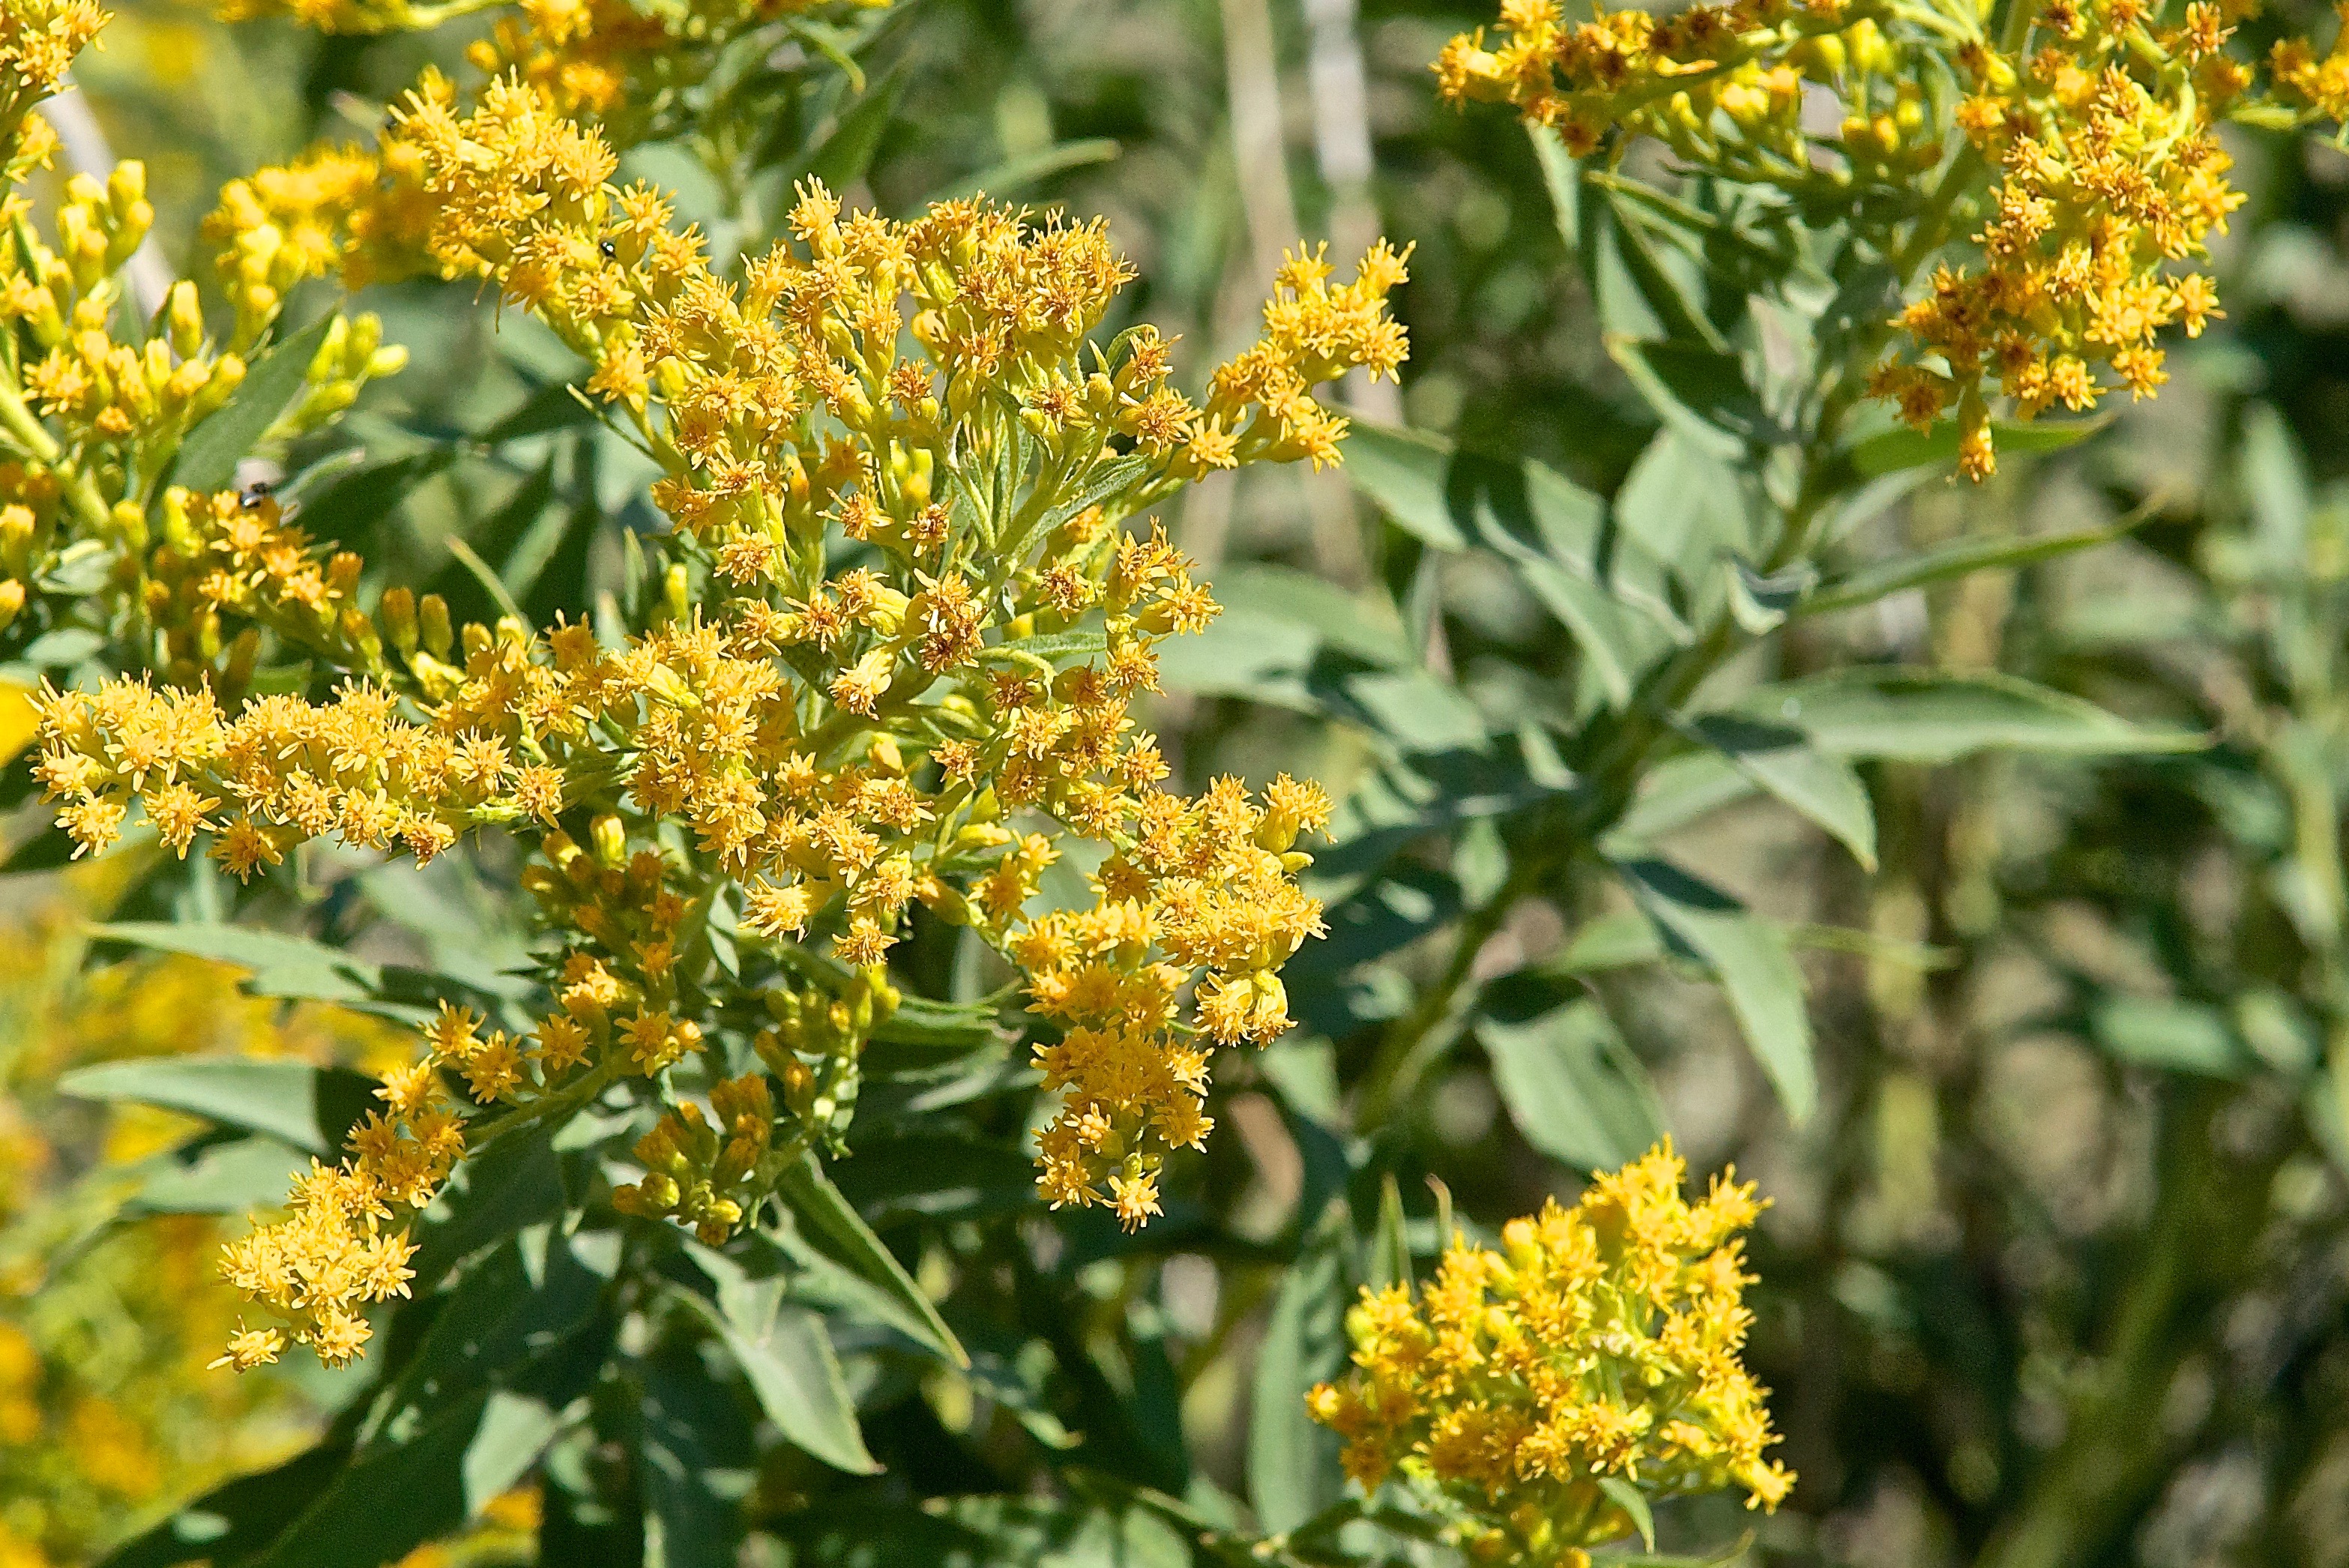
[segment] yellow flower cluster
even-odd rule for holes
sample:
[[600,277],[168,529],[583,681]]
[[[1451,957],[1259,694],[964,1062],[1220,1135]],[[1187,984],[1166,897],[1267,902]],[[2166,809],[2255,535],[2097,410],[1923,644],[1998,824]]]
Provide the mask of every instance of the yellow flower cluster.
[[73,60],[102,27],[108,16],[94,0],[13,0],[0,11],[0,162],[12,184],[32,168],[47,161],[56,139],[44,121],[29,119],[30,109],[59,88]]
[[885,10],[895,0],[688,0],[679,5],[642,9],[623,0],[523,0],[496,23],[490,37],[469,48],[468,60],[492,77],[512,73],[539,88],[559,112],[595,117],[612,133],[641,127],[666,96],[705,77],[725,48],[762,26],[791,18]]
[[2248,85],[2250,73],[2222,52],[2240,8],[2224,0],[2192,0],[2176,27],[2156,27],[2147,0],[2054,0],[2039,8],[2031,38],[2015,61],[1979,44],[1959,54],[1975,89],[1956,118],[1975,148],[1998,171],[1978,264],[1937,270],[1929,293],[1899,318],[1918,354],[1940,357],[1942,366],[1897,359],[1878,368],[1872,387],[1921,428],[1955,403],[1961,431],[1961,469],[1978,480],[1996,468],[1984,383],[1992,378],[2026,418],[2055,404],[2083,412],[2116,385],[2145,398],[2168,380],[2157,333],[2175,323],[2194,337],[2220,310],[2214,284],[2202,273],[2170,273],[2169,264],[2206,255],[2208,237],[2244,199],[2226,179],[2231,161],[2214,136],[2214,120]]
[[[1065,1105],[1044,1141],[1044,1187],[1054,1203],[1111,1203],[1129,1225],[1153,1214],[1165,1151],[1203,1139],[1206,1042],[1270,1039],[1288,1025],[1277,970],[1320,921],[1292,879],[1330,806],[1319,790],[1281,779],[1257,801],[1230,780],[1193,800],[1162,789],[1168,769],[1130,708],[1155,682],[1157,641],[1206,624],[1216,606],[1178,552],[1123,524],[1205,473],[1257,460],[1334,461],[1345,426],[1313,393],[1355,367],[1393,375],[1405,340],[1384,309],[1403,259],[1381,246],[1341,285],[1318,253],[1289,261],[1257,345],[1216,372],[1196,403],[1168,385],[1170,344],[1143,328],[1102,349],[1090,337],[1131,273],[1100,229],[957,201],[905,223],[854,212],[812,184],[792,216],[795,235],[725,283],[650,189],[614,190],[610,147],[523,81],[502,79],[466,115],[446,95],[415,94],[401,110],[434,265],[528,307],[586,359],[585,385],[663,466],[653,495],[676,525],[653,626],[615,650],[578,625],[450,629],[445,606],[388,593],[372,622],[349,603],[357,562],[316,555],[264,500],[180,501],[190,521],[174,591],[299,627],[355,680],[326,704],[129,681],[46,700],[39,778],[83,847],[103,849],[137,805],[178,853],[210,834],[210,854],[248,877],[314,836],[429,859],[479,825],[544,825],[531,890],[572,945],[548,982],[559,1003],[527,1045],[448,1022],[344,1168],[313,1173],[286,1223],[258,1234],[231,1260],[239,1284],[330,1360],[357,1350],[365,1305],[401,1288],[404,1214],[429,1197],[461,1135],[428,1085],[445,1068],[484,1101],[570,1096],[628,1069],[650,1078],[701,1047],[718,1015],[700,926],[722,900],[781,962],[815,944],[822,973],[768,994],[778,1025],[759,1041],[798,1130],[769,1145],[743,1124],[771,1095],[732,1084],[712,1130],[683,1109],[648,1143],[636,1204],[715,1231],[737,1224],[761,1194],[749,1174],[826,1136],[857,1047],[895,1000],[881,969],[916,903],[982,935],[1027,974],[1035,1009],[1059,1029],[1039,1056]],[[1102,846],[1089,906],[1043,909],[1040,880],[1071,834]],[[264,1327],[232,1348],[240,1366],[276,1355],[284,1335]],[[692,847],[657,850],[667,822]],[[555,824],[587,820],[585,848]]]
[[[1684,157],[1711,168],[1743,165],[1749,179],[1797,177],[1809,170],[1812,160],[1799,119],[1806,80],[1842,89],[1847,102],[1865,104],[1871,75],[1897,76],[1897,63],[1876,19],[1880,7],[1848,0],[1746,0],[1695,5],[1665,16],[1639,7],[1610,11],[1594,2],[1588,20],[1569,23],[1560,0],[1502,0],[1497,37],[1489,42],[1482,30],[1453,38],[1434,65],[1441,90],[1452,101],[1507,101],[1529,121],[1554,129],[1575,156],[1589,155],[1609,133],[1659,138]],[[1863,138],[1876,135],[1872,121],[1861,117]],[[1901,101],[1913,111],[1914,84]]]
[[1317,1386],[1307,1398],[1311,1416],[1343,1435],[1348,1475],[1371,1491],[1394,1474],[1432,1489],[1462,1512],[1461,1530],[1476,1556],[1544,1563],[1581,1563],[1580,1550],[1629,1533],[1634,1522],[1604,1483],[1629,1482],[1651,1498],[1742,1487],[1750,1505],[1775,1509],[1794,1484],[1792,1472],[1762,1456],[1775,1441],[1759,1388],[1739,1359],[1750,1320],[1739,1240],[1760,1209],[1753,1188],[1726,1173],[1694,1204],[1681,1191],[1685,1167],[1668,1142],[1619,1171],[1599,1175],[1571,1211],[1549,1202],[1539,1215],[1509,1222],[1499,1253],[1455,1241],[1417,1303],[1404,1285],[1364,1293],[1347,1318],[1356,1369],[1342,1384]]
[[[2276,102],[2251,102],[2252,72],[2225,47],[2259,0],[2048,0],[2016,10],[2012,38],[1994,44],[1969,11],[1888,7],[1856,0],[1747,0],[1692,6],[1666,17],[1593,5],[1589,20],[1569,23],[1559,0],[1503,0],[1496,42],[1479,32],[1453,39],[1434,66],[1446,97],[1509,103],[1581,156],[1639,136],[1658,139],[1692,167],[1733,181],[1775,184],[1809,205],[1833,192],[1877,250],[1910,266],[1963,233],[1963,213],[1980,203],[1979,261],[1939,267],[1924,294],[1888,325],[1906,346],[1874,368],[1869,388],[1921,429],[1955,408],[1962,472],[1978,480],[1995,470],[1990,397],[2002,395],[2026,419],[2055,405],[2084,412],[2116,387],[2149,397],[2168,379],[2158,335],[2172,325],[2195,336],[2221,311],[2211,278],[2177,266],[2199,258],[2240,201],[2214,127],[2231,112],[2276,125],[2308,123],[2349,110],[2349,52],[2322,57],[2298,38],[2277,43],[2270,58]],[[1826,88],[1845,108],[1837,158],[1819,167],[1799,120],[1806,82]],[[1953,71],[1968,94],[1951,108],[1930,85]],[[1952,123],[1971,150],[1952,163],[1943,150]]]
[[728,26],[838,9],[885,8],[895,0],[693,0],[661,9],[671,14],[657,18],[609,0],[521,0],[508,7],[505,0],[443,0],[440,4],[414,5],[406,0],[222,0],[218,12],[224,21],[242,21],[274,15],[288,15],[309,29],[332,34],[377,34],[429,29],[458,17],[500,8],[521,14],[499,17],[498,30],[518,26],[546,46],[559,47],[603,30],[616,36],[598,44],[598,55],[615,57],[629,39],[641,47],[662,38],[705,36]]
[[[249,344],[295,283],[336,274],[351,289],[434,271],[420,244],[429,223],[417,147],[389,125],[373,150],[327,143],[229,184],[205,226],[221,278],[239,315],[234,346]],[[467,61],[492,79],[528,88],[549,113],[598,123],[605,138],[625,148],[651,129],[678,94],[706,77],[727,48],[776,21],[837,10],[884,10],[895,0],[702,0],[647,9],[618,0],[525,0],[501,11],[490,35],[467,47]],[[401,0],[230,0],[223,14],[234,20],[286,11],[325,32],[371,33],[424,28],[481,5],[413,6]],[[424,98],[453,106],[458,88],[435,68],[427,67],[415,91]]]
[[2309,117],[2338,124],[2349,120],[2349,7],[2336,3],[2335,10],[2344,24],[2330,51],[2320,58],[2306,39],[2292,37],[2278,40],[2271,47],[2269,62],[2271,91],[2282,101],[2298,107]]
[[[308,570],[271,512],[236,520],[227,514],[253,503],[234,496],[190,497],[167,482],[188,435],[233,395],[247,375],[243,354],[209,343],[195,286],[176,283],[154,322],[141,320],[119,275],[152,221],[140,164],[122,162],[103,185],[83,174],[67,181],[57,212],[54,248],[20,221],[17,242],[0,253],[0,321],[25,352],[0,365],[0,630],[14,623],[59,564],[92,550],[112,562],[105,576],[131,621],[123,630],[132,646],[158,638],[157,662],[186,679],[237,635],[220,620],[223,611],[257,618],[278,596],[259,583],[273,562],[292,578]],[[279,437],[315,428],[347,407],[368,380],[397,372],[404,352],[382,344],[375,318],[335,319],[306,368],[308,388],[274,427]],[[275,322],[274,301],[242,336],[249,352]],[[22,221],[27,203],[12,193],[1,206]]]

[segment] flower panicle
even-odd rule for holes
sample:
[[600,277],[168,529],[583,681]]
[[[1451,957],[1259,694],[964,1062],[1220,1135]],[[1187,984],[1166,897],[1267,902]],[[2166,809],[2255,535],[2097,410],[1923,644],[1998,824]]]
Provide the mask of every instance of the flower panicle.
[[[742,942],[823,960],[767,996],[775,1022],[754,1041],[766,1073],[731,1081],[709,1114],[679,1104],[637,1150],[645,1172],[622,1202],[720,1238],[755,1211],[785,1161],[837,1142],[854,1102],[857,1053],[895,1002],[885,966],[918,906],[975,933],[1016,965],[1046,1035],[1036,1054],[1061,1105],[1042,1140],[1041,1183],[1051,1202],[1108,1205],[1131,1227],[1156,1213],[1165,1158],[1205,1139],[1207,1060],[1219,1045],[1268,1041],[1290,1026],[1278,969],[1322,923],[1296,879],[1331,807],[1319,788],[1287,778],[1182,795],[1133,706],[1157,685],[1159,645],[1207,625],[1218,606],[1195,568],[1143,514],[1207,472],[1251,462],[1336,460],[1345,427],[1315,393],[1352,370],[1393,376],[1408,346],[1386,308],[1406,258],[1381,244],[1342,283],[1318,250],[1291,257],[1255,346],[1212,374],[1197,401],[1173,387],[1170,341],[1144,327],[1102,346],[1093,335],[1133,274],[1101,225],[961,200],[902,222],[849,210],[811,181],[789,217],[792,238],[724,281],[657,191],[614,187],[610,144],[515,75],[468,107],[432,90],[411,95],[395,123],[426,221],[404,241],[444,276],[477,279],[545,323],[582,357],[585,392],[635,431],[663,468],[652,495],[675,529],[645,629],[609,646],[581,624],[452,626],[446,604],[394,590],[364,610],[357,559],[315,546],[267,496],[179,496],[169,507],[172,595],[319,650],[352,677],[330,697],[254,696],[199,669],[44,697],[39,779],[83,851],[103,851],[140,814],[173,853],[208,852],[240,877],[264,876],[314,838],[429,861],[485,827],[536,836],[524,882],[563,948],[543,976],[555,1005],[527,1037],[438,1025],[419,1070],[482,1105],[523,1106],[625,1073],[657,1079],[728,1025],[697,929],[724,883]],[[367,1267],[446,1169],[410,1151],[414,1123],[386,1119],[342,1167],[307,1181],[287,1220],[239,1244],[232,1275],[282,1326],[254,1330],[346,1357],[397,1269]],[[256,315],[333,247],[290,223],[270,247],[218,235]],[[1072,839],[1098,845],[1089,900],[1045,896],[1044,878]],[[318,191],[254,185],[266,212],[334,202],[347,172],[321,163]],[[839,535],[860,546],[854,566],[830,559]]]
[[1445,1499],[1471,1547],[1546,1563],[1627,1534],[1634,1523],[1605,1483],[1628,1480],[1651,1498],[1742,1488],[1751,1507],[1775,1509],[1795,1477],[1764,1453],[1774,1442],[1761,1389],[1740,1361],[1751,1319],[1740,1236],[1764,1206],[1753,1187],[1726,1171],[1695,1202],[1682,1191],[1686,1167],[1667,1141],[1619,1171],[1599,1174],[1572,1209],[1550,1201],[1537,1215],[1510,1221],[1496,1251],[1454,1239],[1424,1290],[1365,1288],[1347,1319],[1354,1371],[1307,1396],[1309,1414],[1344,1437],[1347,1473],[1369,1491],[1397,1477]]

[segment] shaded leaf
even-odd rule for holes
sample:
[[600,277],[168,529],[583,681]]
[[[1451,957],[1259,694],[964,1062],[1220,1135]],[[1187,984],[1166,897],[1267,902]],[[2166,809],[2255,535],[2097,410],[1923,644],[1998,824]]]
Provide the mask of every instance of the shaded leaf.
[[[1958,420],[1943,418],[1924,432],[1902,426],[1863,439],[1849,450],[1850,464],[1861,476],[1875,478],[1914,468],[1954,464],[1959,453],[1961,432]],[[1991,421],[1994,442],[2001,454],[2055,451],[2075,445],[2111,424],[2111,415],[2078,421]]]
[[1528,1145],[1583,1171],[1618,1168],[1645,1153],[1665,1132],[1661,1104],[1650,1077],[1595,1000],[1578,998],[1537,1015],[1512,1020],[1487,1016],[1477,1026],[1505,1108]]
[[863,179],[895,114],[905,80],[904,73],[895,73],[873,87],[841,114],[835,125],[806,161],[805,174],[820,180],[834,191],[844,191]]
[[2208,738],[2196,733],[2143,727],[2073,696],[2002,674],[1984,671],[1939,671],[1891,666],[1859,666],[1760,689],[1740,701],[1738,709],[1754,718],[1800,727],[1820,748],[1833,755],[1941,763],[1981,750],[2013,749],[2072,756],[2123,755],[2200,749]]
[[656,1357],[638,1367],[642,1401],[636,1411],[637,1483],[645,1500],[645,1568],[696,1568],[736,1563],[742,1532],[740,1502],[754,1480],[751,1434],[729,1391],[713,1381],[698,1356],[673,1352]]
[[230,1057],[181,1057],[116,1061],[78,1069],[60,1078],[59,1091],[86,1099],[132,1101],[193,1115],[220,1125],[261,1133],[289,1146],[331,1160],[340,1150],[350,1128],[374,1102],[375,1080],[347,1069],[290,1061]]
[[233,485],[239,462],[248,457],[305,389],[308,370],[336,316],[330,313],[302,331],[279,342],[253,365],[228,400],[196,425],[181,445],[171,470],[171,481],[198,492],[218,491]]
[[968,1367],[969,1357],[926,1294],[824,1172],[812,1152],[798,1164],[787,1168],[779,1181],[779,1193],[795,1214],[806,1222],[833,1257],[861,1276],[889,1293],[925,1326],[929,1346],[958,1367]]
[[1802,978],[1785,934],[1727,894],[1668,862],[1651,859],[1619,862],[1617,867],[1642,908],[1676,948],[1705,967],[1720,985],[1745,1038],[1794,1123],[1806,1121],[1816,1108],[1817,1091],[1812,1037]]
[[347,1438],[331,1437],[268,1470],[237,1478],[212,1490],[104,1558],[98,1568],[174,1568],[182,1563],[237,1563],[264,1548],[341,1473],[350,1453]]
[[1335,1434],[1311,1421],[1304,1401],[1310,1387],[1341,1370],[1347,1349],[1342,1320],[1347,1296],[1342,1254],[1347,1231],[1343,1207],[1334,1203],[1324,1214],[1303,1252],[1283,1274],[1255,1367],[1247,1454],[1248,1487],[1259,1521],[1268,1531],[1293,1530],[1338,1500],[1342,1489]]
[[1747,443],[1776,444],[1791,438],[1785,428],[1764,408],[1747,380],[1742,361],[1736,355],[1699,344],[1644,341],[1612,333],[1605,340],[1609,354],[1659,417],[1711,451],[1725,457],[1736,455]]

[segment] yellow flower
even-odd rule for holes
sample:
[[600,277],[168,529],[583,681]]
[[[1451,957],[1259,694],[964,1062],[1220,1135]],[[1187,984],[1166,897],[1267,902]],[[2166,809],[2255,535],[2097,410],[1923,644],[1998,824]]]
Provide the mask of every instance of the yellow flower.
[[1355,1369],[1342,1383],[1319,1385],[1307,1398],[1311,1418],[1344,1436],[1346,1472],[1368,1491],[1397,1475],[1432,1490],[1455,1509],[1464,1535],[1530,1562],[1551,1563],[1629,1532],[1633,1521],[1600,1482],[1629,1481],[1652,1498],[1741,1487],[1752,1506],[1775,1509],[1795,1478],[1763,1454],[1774,1443],[1760,1388],[1739,1361],[1749,1322],[1739,1241],[1761,1207],[1752,1188],[1725,1172],[1696,1203],[1682,1194],[1684,1165],[1667,1142],[1623,1170],[1600,1175],[1571,1211],[1550,1201],[1538,1215],[1508,1222],[1498,1252],[1455,1241],[1415,1303],[1408,1287],[1366,1290],[1347,1318]]

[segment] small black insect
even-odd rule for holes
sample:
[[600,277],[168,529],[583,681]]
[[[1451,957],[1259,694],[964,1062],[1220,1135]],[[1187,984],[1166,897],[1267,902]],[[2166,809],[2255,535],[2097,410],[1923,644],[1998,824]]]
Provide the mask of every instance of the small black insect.
[[243,510],[251,511],[258,508],[274,494],[274,487],[271,481],[255,480],[246,484],[240,492],[240,505]]
[[600,245],[600,250],[603,256],[606,261],[616,260],[617,254],[616,246],[614,242],[607,239],[602,242]]

